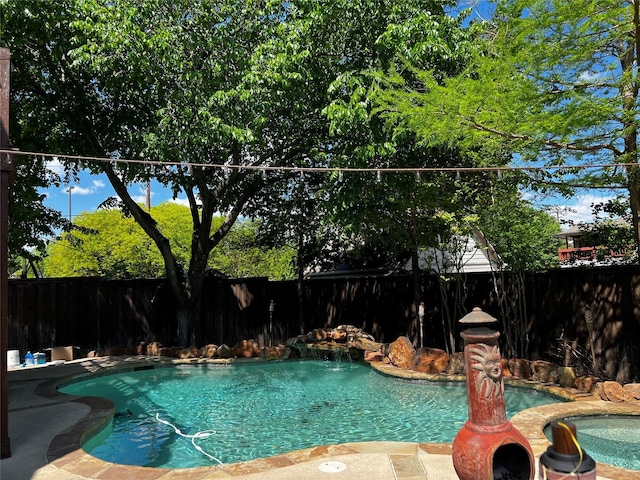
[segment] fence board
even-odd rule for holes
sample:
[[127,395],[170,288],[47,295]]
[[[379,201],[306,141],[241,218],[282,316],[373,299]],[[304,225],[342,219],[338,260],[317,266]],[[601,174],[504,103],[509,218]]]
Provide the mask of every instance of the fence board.
[[[282,343],[288,338],[303,334],[315,328],[329,328],[344,324],[359,326],[382,342],[391,342],[403,334],[419,344],[418,325],[412,314],[413,290],[411,275],[309,279],[303,283],[302,319],[299,315],[297,281],[270,282],[263,278],[233,280],[215,277],[206,279],[202,320],[204,342],[230,345],[247,338],[254,338],[264,345]],[[141,341],[156,341],[172,346],[176,340],[176,324],[173,304],[168,287],[163,280],[103,280],[92,278],[66,278],[62,279],[10,279],[9,284],[9,349],[37,351],[55,345],[77,345],[86,351],[99,347],[132,346]],[[530,359],[551,359],[562,337],[575,342],[590,357],[590,336],[585,319],[585,308],[591,308],[593,315],[593,338],[595,357],[604,377],[626,381],[639,378],[640,370],[640,274],[637,267],[566,269],[526,275],[527,318],[518,320],[526,323]],[[428,346],[446,349],[447,327],[444,304],[437,277],[426,274],[422,278],[423,299],[425,303],[424,344]],[[466,312],[479,305],[491,315],[500,316],[490,274],[470,274],[464,277],[464,300],[461,311]],[[461,347],[456,317],[452,320],[457,350]],[[447,286],[450,300],[456,287],[452,283]],[[269,311],[270,301],[276,302],[273,316]],[[513,322],[519,319],[498,319],[502,322]],[[451,312],[456,305],[449,304]]]

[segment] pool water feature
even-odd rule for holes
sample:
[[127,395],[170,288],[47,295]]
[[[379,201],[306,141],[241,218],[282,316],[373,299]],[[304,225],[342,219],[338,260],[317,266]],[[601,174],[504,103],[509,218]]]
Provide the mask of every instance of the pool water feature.
[[[91,378],[70,384],[60,389],[64,393],[105,397],[115,402],[115,414],[112,423],[82,446],[85,451],[106,461],[132,465],[172,468],[186,468],[244,461],[271,456],[314,446],[364,441],[451,442],[468,417],[465,384],[440,384],[403,381],[381,375],[366,365],[348,362],[306,361],[282,361],[250,365],[216,366],[182,366],[127,372]],[[506,408],[509,418],[522,409],[561,401],[528,389],[508,389],[505,394]]]
[[[640,430],[640,417],[624,416],[589,416],[585,417],[574,417],[566,420],[576,426],[577,440],[583,450],[596,461],[596,471],[598,462],[629,469],[640,471]],[[546,438],[551,439],[550,426],[545,429]]]

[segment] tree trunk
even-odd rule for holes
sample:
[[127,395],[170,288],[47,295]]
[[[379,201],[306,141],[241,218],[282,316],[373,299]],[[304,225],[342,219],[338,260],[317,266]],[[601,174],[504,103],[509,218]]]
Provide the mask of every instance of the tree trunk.
[[640,170],[636,167],[628,168],[628,188],[630,196],[630,207],[632,215],[632,220],[634,229],[636,246],[636,254],[638,254],[638,261],[640,261],[640,256],[639,252],[640,244],[640,229],[639,225],[640,217]]
[[184,273],[173,255],[169,241],[159,230],[154,219],[133,200],[125,185],[115,171],[111,164],[105,164],[104,171],[116,193],[128,209],[135,220],[154,242],[159,250],[163,258],[167,280],[173,297],[175,301],[178,327],[178,342],[186,346],[190,335],[191,323],[190,315],[187,310],[189,303],[190,292],[186,288],[187,280]]
[[418,332],[417,339],[418,340],[413,343],[421,347],[423,346],[423,337],[424,333],[420,320],[419,312],[422,301],[422,293],[421,272],[419,266],[419,260],[418,251],[417,247],[412,249],[411,254],[411,263],[413,287],[413,322]]
[[193,346],[201,346],[206,339],[203,338],[203,326],[202,317],[203,307],[202,303],[204,296],[204,275],[206,268],[200,266],[190,269],[185,290],[188,296],[187,310],[187,322],[182,346],[186,347]]
[[188,345],[188,340],[191,321],[190,321],[188,309],[183,306],[176,305],[177,334],[177,338],[178,346],[184,346]]
[[[640,11],[639,2],[635,1],[633,5],[634,12],[633,21],[635,37],[624,45],[620,59],[620,63],[623,75],[628,75],[629,80],[623,83],[621,88],[622,106],[622,121],[624,128],[624,152],[622,156],[624,163],[638,163],[637,141],[638,131],[636,124],[636,106],[638,94],[638,81],[636,69],[640,48]],[[627,178],[630,197],[630,206],[636,243],[636,254],[640,251],[640,168],[636,165],[627,168]],[[640,261],[640,254],[637,259]]]
[[304,305],[304,256],[303,252],[304,244],[303,235],[301,231],[298,235],[297,258],[297,291],[298,313],[298,321],[299,329],[298,334],[303,335],[305,332]]

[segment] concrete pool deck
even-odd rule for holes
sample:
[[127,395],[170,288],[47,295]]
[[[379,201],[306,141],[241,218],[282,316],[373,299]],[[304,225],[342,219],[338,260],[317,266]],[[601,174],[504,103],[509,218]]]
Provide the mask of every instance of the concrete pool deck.
[[[85,453],[80,447],[83,439],[110,421],[113,414],[113,405],[107,400],[90,397],[74,397],[56,392],[56,386],[68,379],[93,373],[107,373],[152,364],[198,363],[203,361],[177,360],[158,357],[98,357],[67,362],[63,365],[38,366],[9,370],[8,375],[9,429],[12,457],[0,461],[0,479],[5,480],[76,480],[89,479],[184,480],[227,479],[258,480],[355,479],[392,480],[445,480],[457,478],[451,461],[451,444],[423,444],[404,442],[373,442],[320,446],[247,462],[189,469],[168,469],[124,466],[103,461]],[[640,415],[640,405],[622,404],[601,401],[577,392],[565,390],[564,395],[575,397],[578,401],[549,405],[526,410],[513,417],[510,422],[529,440],[537,461],[549,444],[543,433],[544,426],[555,419],[571,416],[609,414]],[[624,480],[640,478],[640,473],[597,463],[598,479]],[[413,379],[417,376],[380,364],[374,367],[383,374]],[[559,387],[535,386],[539,389]]]

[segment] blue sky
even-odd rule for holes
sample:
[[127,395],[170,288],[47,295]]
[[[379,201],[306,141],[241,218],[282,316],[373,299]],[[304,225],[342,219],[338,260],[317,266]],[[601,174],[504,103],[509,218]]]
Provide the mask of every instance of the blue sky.
[[[67,218],[70,213],[73,219],[85,212],[91,212],[96,210],[100,204],[110,197],[117,197],[105,174],[93,175],[86,170],[79,173],[79,181],[71,183],[71,195],[69,195],[69,185],[63,184],[58,187],[52,187],[42,192],[46,194],[45,205],[61,212]],[[166,201],[174,201],[186,204],[187,200],[185,195],[174,200],[172,200],[172,192],[156,182],[151,182],[151,205],[154,206]],[[134,199],[142,204],[146,202],[146,184],[136,184],[129,187],[129,191]],[[53,160],[48,162],[48,168],[64,179],[64,167],[60,162]],[[71,212],[68,208],[71,204]]]

